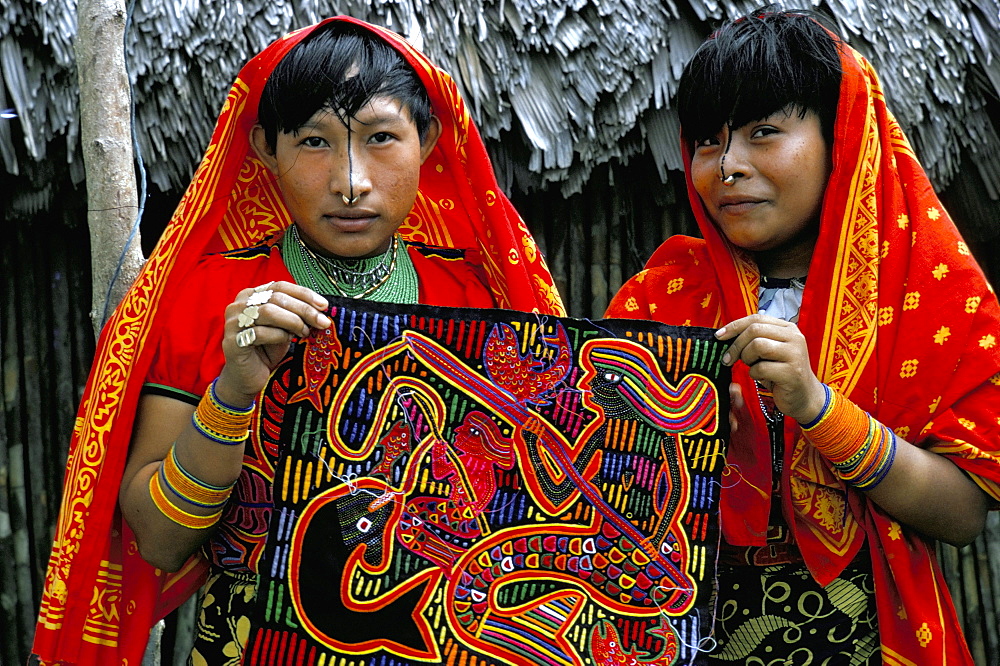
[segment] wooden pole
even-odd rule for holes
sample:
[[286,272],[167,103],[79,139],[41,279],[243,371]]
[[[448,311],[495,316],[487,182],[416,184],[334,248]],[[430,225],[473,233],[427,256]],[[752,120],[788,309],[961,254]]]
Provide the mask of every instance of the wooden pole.
[[91,318],[96,334],[138,273],[143,261],[138,232],[122,256],[138,213],[131,126],[131,96],[125,64],[124,37],[127,16],[123,0],[79,0],[77,10],[77,38],[75,44],[80,91],[80,113],[82,148],[86,173],[89,230],[91,241],[93,283]]
[[[138,274],[144,261],[138,229],[133,230],[139,215],[132,133],[132,99],[125,59],[124,41],[127,18],[124,0],[79,0],[77,6],[77,33],[75,46],[80,94],[80,125],[87,189],[88,225],[91,243],[92,295],[90,318],[97,338],[109,316]],[[153,629],[143,662],[144,666],[158,666],[163,624],[161,620]]]

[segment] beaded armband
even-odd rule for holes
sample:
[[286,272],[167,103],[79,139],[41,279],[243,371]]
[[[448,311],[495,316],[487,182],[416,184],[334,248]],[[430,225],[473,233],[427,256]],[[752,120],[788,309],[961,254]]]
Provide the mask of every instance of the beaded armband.
[[150,495],[154,504],[161,513],[176,524],[189,529],[205,529],[213,526],[221,518],[222,509],[207,516],[196,515],[187,512],[174,505],[165,495],[161,482],[162,473],[156,473],[151,476],[149,486]]
[[240,444],[247,439],[254,405],[243,409],[227,405],[219,399],[215,392],[216,378],[206,390],[192,417],[192,422],[195,430],[208,439],[223,445],[235,445]]
[[802,426],[803,432],[810,441],[834,466],[840,478],[860,490],[870,490],[876,487],[887,475],[893,463],[897,445],[894,433],[852,402],[824,384],[827,395],[824,407],[818,417],[811,422]]
[[176,446],[172,446],[170,454],[164,461],[160,470],[160,484],[169,490],[186,502],[204,508],[218,508],[226,503],[236,482],[225,486],[218,486],[207,483],[196,477],[182,467],[177,459]]

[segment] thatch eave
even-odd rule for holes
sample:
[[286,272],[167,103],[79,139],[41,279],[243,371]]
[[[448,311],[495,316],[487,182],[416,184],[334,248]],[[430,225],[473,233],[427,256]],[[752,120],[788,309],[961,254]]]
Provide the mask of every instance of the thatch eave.
[[[670,108],[682,66],[703,38],[722,18],[745,11],[757,3],[725,0],[691,0],[680,5],[652,0],[508,0],[476,4],[463,0],[352,0],[254,1],[136,0],[127,45],[136,102],[139,142],[150,179],[162,190],[184,187],[211,133],[211,123],[234,75],[247,58],[283,32],[338,12],[359,16],[406,34],[454,75],[487,141],[499,150],[501,141],[522,140],[526,169],[517,169],[511,187],[530,189],[556,184],[567,194],[577,191],[597,165],[626,161],[638,152],[650,151],[664,181],[668,172],[680,168],[674,111]],[[947,0],[870,3],[853,0],[812,0],[811,5],[833,14],[841,31],[879,69],[893,108],[939,189],[950,183],[964,156],[971,156],[988,196],[1000,199],[1000,139],[997,121],[989,116],[1000,93],[1000,4],[997,0]],[[19,132],[0,120],[0,155],[7,173],[18,173],[23,160],[45,160],[47,143],[62,135],[72,147],[67,159],[77,159],[78,124],[76,78],[72,44],[75,28],[75,3],[13,1],[0,10],[0,108],[14,108]]]

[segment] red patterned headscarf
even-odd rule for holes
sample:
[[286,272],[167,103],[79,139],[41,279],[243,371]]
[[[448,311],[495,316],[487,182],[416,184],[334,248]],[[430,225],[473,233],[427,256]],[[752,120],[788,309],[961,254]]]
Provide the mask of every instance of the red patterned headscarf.
[[[1000,498],[1000,311],[995,294],[941,204],[900,127],[888,109],[875,71],[861,55],[840,43],[842,79],[833,140],[832,169],[822,208],[819,237],[812,256],[798,324],[806,337],[815,374],[912,443],[948,457],[994,498]],[[868,539],[873,561],[883,659],[886,664],[972,664],[930,541],[902,525],[844,484],[791,420],[786,420],[782,502],[805,563],[821,585],[834,579]],[[712,222],[692,184],[688,167],[688,192],[704,241],[681,237],[669,239],[613,301],[608,316],[648,317],[676,324],[718,326],[758,311],[759,271],[751,256],[732,245]],[[729,544],[764,545],[769,510],[772,467],[763,413],[753,409],[753,425],[741,427],[731,441],[722,496],[722,529]],[[733,372],[746,397],[757,395],[745,365],[737,364]]]
[[163,317],[160,305],[173,302],[183,278],[203,254],[251,245],[286,228],[291,222],[270,172],[254,155],[249,140],[264,83],[279,61],[308,34],[328,21],[345,21],[369,30],[395,48],[417,73],[429,93],[433,112],[442,123],[442,135],[422,167],[416,203],[400,229],[405,238],[435,245],[474,250],[481,256],[491,292],[497,307],[562,315],[561,301],[535,242],[497,183],[484,145],[452,78],[396,34],[351,18],[340,17],[285,35],[250,61],[241,71],[226,100],[205,156],[171,221],[141,273],[103,330],[72,436],[61,509],[46,577],[33,651],[46,664],[140,664],[151,625],[183,601],[200,585],[206,565],[195,555],[179,573],[166,575],[140,559],[134,538],[117,509],[118,493],[140,391],[156,348]]

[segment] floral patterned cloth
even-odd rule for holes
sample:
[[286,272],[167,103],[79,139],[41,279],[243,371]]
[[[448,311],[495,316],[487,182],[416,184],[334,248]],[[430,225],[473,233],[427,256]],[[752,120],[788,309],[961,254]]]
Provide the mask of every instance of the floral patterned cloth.
[[[843,74],[833,145],[833,163],[798,324],[807,340],[815,373],[906,440],[948,457],[994,498],[1000,498],[1000,424],[997,407],[1000,402],[1000,306],[993,291],[933,191],[904,134],[887,108],[876,74],[868,62],[845,44],[840,46]],[[821,586],[832,582],[869,542],[883,658],[887,664],[972,664],[930,540],[903,526],[841,481],[824,458],[808,443],[797,424],[785,419],[781,481],[782,511],[810,573]],[[704,240],[673,236],[654,253],[644,270],[625,285],[610,305],[607,316],[651,318],[670,324],[717,326],[758,311],[759,272],[751,256],[731,245],[710,220],[688,176],[688,192]],[[722,500],[722,527],[725,539],[733,545],[765,545],[770,510],[772,462],[764,413],[755,408],[731,441]],[[745,395],[754,395],[753,383],[744,365],[738,363],[733,372]]]
[[[279,60],[318,26],[311,26],[283,36],[245,65],[229,92],[206,153],[166,230],[130,289],[103,330],[71,440],[63,498],[45,582],[33,648],[34,657],[43,663],[84,664],[139,664],[144,651],[150,626],[192,594],[205,579],[205,559],[195,556],[178,572],[170,574],[154,569],[140,557],[134,537],[117,509],[117,499],[139,396],[172,306],[191,297],[183,291],[185,279],[205,255],[253,246],[292,223],[270,172],[255,156],[249,141],[264,84]],[[414,68],[429,93],[433,112],[442,122],[442,136],[422,167],[416,201],[401,229],[404,238],[440,247],[466,250],[477,256],[493,302],[500,307],[554,314],[563,313],[562,303],[532,236],[499,187],[483,142],[452,79],[396,34],[345,16],[326,20],[349,22],[382,38]]]

